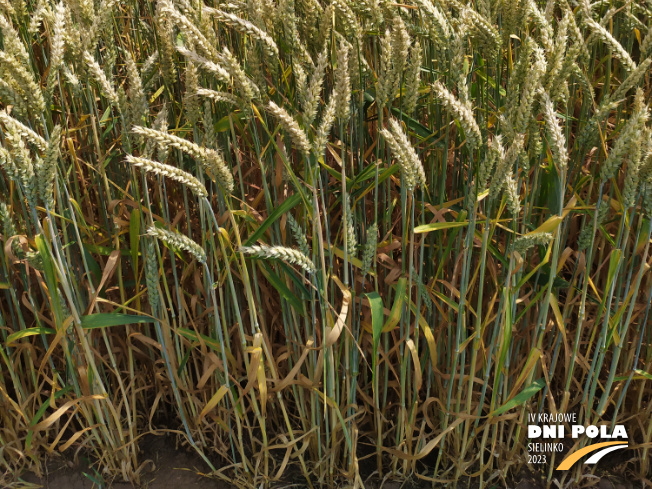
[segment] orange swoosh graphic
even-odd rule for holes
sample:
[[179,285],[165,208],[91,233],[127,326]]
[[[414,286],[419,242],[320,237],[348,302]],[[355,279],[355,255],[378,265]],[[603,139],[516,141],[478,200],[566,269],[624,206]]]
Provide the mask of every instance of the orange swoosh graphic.
[[616,441],[614,442],[606,442],[590,445],[579,450],[575,452],[570,455],[560,463],[556,470],[567,470],[571,468],[578,460],[584,456],[601,448],[621,444],[619,445],[627,444],[622,441]]

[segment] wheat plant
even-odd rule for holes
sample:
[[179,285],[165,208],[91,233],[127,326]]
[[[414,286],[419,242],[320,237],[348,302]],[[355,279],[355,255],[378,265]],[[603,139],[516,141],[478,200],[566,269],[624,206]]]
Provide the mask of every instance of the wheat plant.
[[560,453],[537,467],[527,460],[527,414],[573,411],[581,424],[625,424],[629,434],[629,456],[619,469],[629,477],[649,481],[652,440],[652,256],[652,128],[649,121],[652,9],[651,2],[567,0],[410,0],[401,3],[373,0],[125,0],[0,0],[0,484],[11,488],[26,470],[43,471],[45,455],[87,456],[101,479],[140,482],[147,463],[138,445],[145,434],[169,431],[207,463],[207,474],[244,488],[297,482],[308,487],[365,486],[369,478],[419,479],[435,486],[469,479],[480,487],[504,485],[529,467],[552,488],[590,484],[593,468],[579,464],[567,472],[554,472]]

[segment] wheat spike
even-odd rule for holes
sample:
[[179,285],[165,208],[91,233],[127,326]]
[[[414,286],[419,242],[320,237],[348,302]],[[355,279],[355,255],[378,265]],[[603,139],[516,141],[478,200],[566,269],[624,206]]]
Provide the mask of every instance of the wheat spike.
[[523,254],[529,249],[534,246],[541,245],[547,245],[553,237],[552,233],[546,232],[535,233],[535,234],[518,237],[514,242],[512,246],[513,250],[517,251],[518,253]]
[[267,107],[268,111],[274,115],[281,123],[284,128],[289,134],[296,148],[306,155],[310,154],[310,144],[306,135],[294,118],[282,108],[272,101],[270,101]]
[[312,274],[316,272],[316,269],[311,259],[309,258],[299,251],[291,248],[280,246],[253,245],[251,246],[243,246],[239,248],[239,251],[243,253],[259,259],[269,259],[285,261],[291,264],[295,264],[307,272]]
[[476,148],[481,144],[482,140],[480,129],[476,121],[472,111],[469,107],[461,102],[441,84],[438,80],[433,86],[433,91],[439,99],[444,107],[457,119],[464,130],[467,142],[471,148]]
[[192,255],[201,263],[205,263],[207,258],[204,249],[191,239],[184,235],[175,232],[171,232],[151,225],[147,230],[147,234],[161,240],[167,244],[186,251]]
[[272,38],[265,32],[252,23],[233,14],[221,10],[208,7],[203,7],[203,10],[210,15],[212,15],[222,22],[228,25],[237,31],[248,35],[254,39],[260,41],[270,57],[274,57],[278,56],[279,52],[276,44]]
[[41,136],[25,125],[11,116],[4,110],[0,110],[0,120],[8,129],[16,132],[24,139],[37,147],[42,152],[46,151],[48,147],[48,143]]
[[149,159],[136,157],[131,155],[127,155],[126,161],[134,166],[139,167],[148,172],[168,177],[184,185],[196,195],[199,197],[207,197],[208,194],[204,186],[192,175],[176,167]]
[[565,137],[559,125],[557,116],[552,102],[548,94],[544,92],[543,99],[543,104],[546,127],[551,144],[551,148],[556,161],[561,169],[566,169],[568,162],[568,153],[566,147],[566,142]]
[[88,52],[83,52],[83,58],[91,75],[97,82],[104,97],[112,104],[117,107],[119,106],[119,102],[118,95],[111,83],[107,78],[104,72],[100,66]]
[[134,125],[133,132],[143,135],[156,141],[159,145],[175,147],[190,155],[201,164],[210,176],[217,179],[227,193],[231,193],[234,188],[234,181],[231,173],[219,152],[215,150],[203,147],[179,137],[157,130]]

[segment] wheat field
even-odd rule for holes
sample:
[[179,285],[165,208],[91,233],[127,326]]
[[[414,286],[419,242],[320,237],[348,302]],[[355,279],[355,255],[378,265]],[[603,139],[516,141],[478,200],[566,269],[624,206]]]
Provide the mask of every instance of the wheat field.
[[[205,461],[208,476],[242,487],[364,487],[368,478],[420,481],[439,488],[465,480],[482,487],[503,487],[525,468],[539,475],[548,487],[590,487],[596,470],[581,464],[566,472],[554,471],[562,453],[537,466],[527,460],[527,414],[573,412],[583,424],[625,425],[629,435],[629,454],[616,469],[626,477],[651,486],[652,410],[652,256],[652,127],[649,122],[652,2],[623,0],[407,0],[405,4],[382,0],[0,0],[0,484],[18,488],[23,471],[42,472],[45,458],[89,456],[99,485],[123,480],[140,483],[146,463],[138,446],[146,434],[167,432]],[[588,440],[568,440],[566,449],[577,449]]]

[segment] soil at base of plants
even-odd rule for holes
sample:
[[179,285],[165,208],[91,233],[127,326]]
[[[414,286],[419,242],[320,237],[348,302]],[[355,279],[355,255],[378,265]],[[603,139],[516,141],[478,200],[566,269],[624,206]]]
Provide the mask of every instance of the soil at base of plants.
[[[23,474],[17,484],[9,486],[13,489],[119,489],[236,489],[235,485],[206,476],[209,470],[206,464],[198,455],[177,446],[174,437],[168,435],[158,436],[150,435],[144,439],[140,447],[143,460],[150,460],[141,476],[141,483],[137,486],[129,482],[114,481],[113,483],[100,486],[91,479],[93,472],[89,465],[81,462],[75,463],[58,458],[47,463],[42,478],[33,473]],[[435,486],[435,489],[442,487],[453,487],[457,489],[544,489],[546,486],[537,475],[523,471],[509,483],[490,483],[481,488],[474,481],[462,480],[455,486]],[[592,476],[575,487],[586,489],[631,489],[642,487],[640,483],[631,481],[615,473],[606,473],[598,476]],[[431,483],[414,479],[405,481],[379,480],[371,476],[365,482],[365,489],[433,489]],[[305,482],[297,480],[277,485],[278,489],[284,488],[305,489]],[[335,487],[343,489],[350,487],[347,483]],[[565,485],[569,489],[574,489],[573,485]],[[321,489],[326,486],[314,486]],[[89,461],[82,456],[81,460]]]
[[45,474],[40,477],[33,473],[24,474],[20,479],[26,483],[34,485],[23,485],[24,489],[41,487],[45,489],[181,489],[232,489],[234,486],[222,481],[204,476],[209,470],[205,462],[196,454],[177,446],[174,437],[166,435],[158,436],[150,435],[145,438],[140,447],[142,460],[150,460],[141,473],[141,481],[137,486],[129,482],[115,481],[113,483],[100,486],[91,479],[94,473],[92,468],[80,461],[76,464],[70,461],[54,460],[46,464]]

